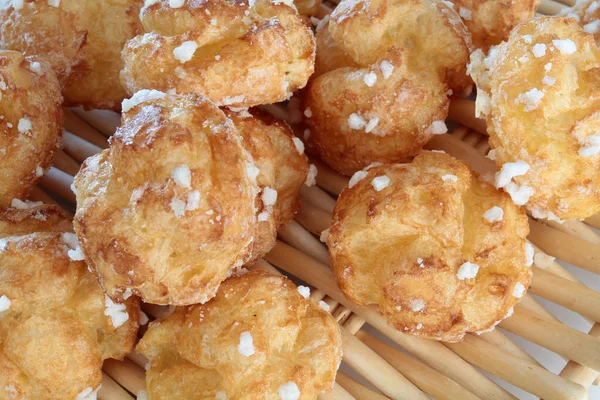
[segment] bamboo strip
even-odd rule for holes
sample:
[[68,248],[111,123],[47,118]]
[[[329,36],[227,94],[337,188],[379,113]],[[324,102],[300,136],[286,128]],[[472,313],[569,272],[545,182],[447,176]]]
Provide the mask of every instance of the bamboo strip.
[[[269,272],[277,275],[281,275],[280,271],[264,259],[258,259],[251,268],[260,268]],[[312,288],[311,292],[310,297],[317,302],[326,299],[326,294],[317,289]],[[333,303],[329,302],[328,305]]]
[[33,201],[41,201],[45,204],[51,204],[59,206],[58,202],[47,193],[39,187],[37,186],[32,189],[32,190],[28,198]]
[[483,155],[487,155],[489,152],[491,148],[488,141],[487,140],[483,140],[475,147],[478,152]]
[[558,321],[554,316],[550,313],[534,299],[530,294],[526,294],[519,303],[519,306],[527,310],[531,311],[540,315],[548,319]]
[[571,6],[575,5],[577,0],[557,0],[558,2],[563,4],[567,6]]
[[[557,276],[579,284],[580,282],[577,278],[566,269],[554,260],[550,262],[538,260],[534,257],[534,265],[552,274]],[[542,250],[535,246],[534,246],[536,254],[545,254]],[[588,322],[593,323],[593,321],[588,319]]]
[[342,372],[338,372],[336,381],[357,399],[355,400],[387,400],[388,398],[362,385],[358,382]]
[[132,352],[128,354],[127,358],[139,367],[145,369],[149,362],[147,358],[143,355],[134,350]]
[[600,236],[592,228],[585,224],[580,221],[574,220],[567,220],[561,223],[554,221],[549,221],[545,220],[543,221],[539,221],[555,229],[572,236],[578,237],[591,243],[596,244],[600,244]]
[[329,213],[308,202],[301,200],[301,207],[295,219],[310,232],[317,235],[321,235],[321,232],[329,228],[332,222],[332,215]]
[[99,132],[107,136],[111,136],[121,124],[121,115],[115,112],[108,110],[85,110],[81,108],[73,108],[72,112],[89,125]]
[[98,393],[98,400],[133,400],[132,396],[109,376],[107,374],[103,373],[102,385]]
[[336,322],[340,323],[340,321],[334,314],[339,305],[335,300],[325,296],[321,301],[327,304],[329,312],[333,315],[335,320],[336,318]]
[[355,334],[365,325],[366,321],[359,316],[351,312],[347,320],[344,324],[344,327],[349,331],[354,334]]
[[479,335],[479,339],[480,338],[515,356],[534,364],[538,364],[538,365],[543,367],[541,364],[526,352],[498,329],[493,330]]
[[323,264],[329,264],[329,255],[327,249],[319,243],[315,244],[316,239],[295,221],[292,221],[279,230],[279,236],[284,242],[301,251],[315,258]]
[[600,339],[593,337],[569,327],[559,322],[551,320],[531,311],[519,306],[517,306],[512,317],[502,321],[499,326],[534,343],[538,344],[552,351],[569,359],[596,370],[600,370]]
[[101,148],[108,148],[108,139],[93,127],[87,123],[71,110],[66,109],[64,110],[65,116],[65,121],[64,126],[65,130],[72,133]]
[[534,267],[534,273],[532,282],[529,291],[562,306],[574,311],[595,321],[600,321],[600,293],[597,292],[583,285],[558,276],[538,267]]
[[480,133],[485,134],[486,132],[486,121],[483,119],[476,118],[475,113],[475,104],[472,100],[459,97],[453,96],[450,103],[448,118]]
[[589,217],[586,219],[585,220],[586,223],[591,226],[597,229],[600,229],[600,214],[596,214],[596,215]]
[[[332,313],[333,316],[339,324],[345,327],[345,325],[349,320],[350,316],[353,315],[352,312],[336,302],[335,304],[336,306]],[[361,329],[364,324],[363,320],[362,323],[355,331],[346,328],[350,333],[354,335],[357,331]],[[329,301],[325,301],[328,303],[329,305]],[[334,301],[336,300],[331,300]]]
[[538,9],[538,12],[545,15],[555,15],[557,14],[565,8],[566,8],[566,5],[557,2],[552,0],[544,0],[540,5]]
[[268,113],[275,118],[281,121],[285,121],[289,124],[292,124],[289,118],[289,114],[287,110],[284,105],[280,104],[266,104],[268,105],[263,105],[257,106],[262,110]]
[[326,16],[332,13],[333,12],[333,8],[324,3],[321,3],[317,12],[315,15],[316,18],[322,19]]
[[323,393],[318,396],[318,400],[355,400],[355,397],[354,397],[340,385],[336,382],[333,387],[331,391],[327,393]]
[[598,274],[600,274],[600,247],[589,242],[557,230],[536,221],[530,220],[530,232],[529,239],[537,246],[545,252],[551,255],[571,264]]
[[451,120],[463,126],[470,128],[480,134],[487,135],[487,131],[486,120],[484,119],[477,118],[475,114],[475,101],[471,99],[455,96],[451,97],[450,109],[452,113],[448,115]]
[[[598,376],[598,372],[594,370],[579,364],[573,361],[569,361],[559,375],[562,376],[586,387],[590,386]],[[538,264],[538,263],[534,261],[537,267],[558,276],[576,283],[580,282],[568,271],[561,266],[556,262]],[[589,332],[589,336],[600,337],[600,324],[595,323]],[[537,247],[535,252],[542,252]]]
[[329,194],[324,191],[317,186],[313,186],[309,187],[305,185],[303,185],[300,190],[300,197],[304,199],[322,209],[327,212],[332,213],[335,207],[336,200],[332,198]]
[[399,399],[414,400],[416,399],[429,400],[429,398],[400,373],[380,357],[371,349],[342,327],[341,329],[344,352],[343,361],[370,382],[390,399]]
[[[555,261],[550,262],[534,259],[534,265],[550,273],[560,277],[576,283],[580,283],[580,281],[570,272],[554,260]],[[537,254],[546,254],[541,250],[535,246],[534,247]]]
[[[277,268],[267,261],[262,258],[257,260],[254,264],[249,267],[250,269],[254,269],[259,268],[276,275],[282,275],[282,274]],[[311,298],[314,293],[314,291],[311,291]],[[325,296],[324,294],[323,297]]]
[[151,316],[156,319],[163,319],[168,317],[173,314],[175,310],[175,306],[166,306],[147,303],[142,303],[142,309],[147,315]]
[[489,175],[495,173],[496,167],[494,162],[484,157],[475,149],[454,136],[445,134],[447,135],[437,135],[432,138],[425,147],[428,149],[444,150],[449,154],[463,161],[469,165],[472,170],[483,176]]
[[473,131],[470,131],[465,137],[462,141],[466,143],[469,145],[474,148],[481,142],[482,138],[479,134]]
[[[561,371],[560,376],[564,377],[582,385],[585,387],[589,387],[592,383],[596,385],[595,381],[598,377],[598,372],[592,369],[581,365],[573,361],[569,361],[563,370]],[[593,337],[600,338],[600,324],[595,324],[592,328],[588,334]]]
[[351,302],[341,293],[329,268],[307,255],[283,243],[279,242],[265,258],[271,263],[313,286],[318,288],[365,320],[380,332],[416,356],[428,365],[461,385],[471,392],[485,399],[513,399],[514,397],[483,375],[472,366],[461,359],[440,343],[411,336],[398,331],[389,325],[378,311],[371,307],[359,306]]
[[82,162],[89,157],[94,155],[103,150],[99,147],[72,133],[67,131],[63,132],[63,147],[64,151],[76,160]]
[[141,390],[145,390],[145,370],[141,368],[131,361],[127,359],[120,361],[112,359],[106,359],[103,366],[103,371],[131,393],[136,393]]
[[457,399],[466,400],[477,400],[479,398],[459,385],[455,382],[419,361],[386,344],[372,336],[364,332],[358,332],[357,337],[410,380],[419,388],[434,398],[440,400],[453,400]]
[[79,171],[80,167],[80,163],[75,160],[70,156],[62,150],[58,150],[55,155],[53,166],[66,173],[74,177]]
[[[481,339],[468,335],[462,342],[445,344],[463,358],[473,364],[493,374],[498,377],[546,400],[587,399],[587,391],[581,386],[554,374],[537,365],[506,353]],[[494,363],[488,362],[487,357],[493,357]]]
[[74,204],[75,204],[75,196],[70,187],[73,182],[73,177],[53,167],[50,168],[50,169],[40,181],[39,185],[46,190],[56,194],[62,198]]
[[344,188],[348,185],[349,178],[342,176],[321,161],[311,158],[310,161],[317,167],[318,171],[317,178],[316,176],[317,185],[328,192],[338,196]]

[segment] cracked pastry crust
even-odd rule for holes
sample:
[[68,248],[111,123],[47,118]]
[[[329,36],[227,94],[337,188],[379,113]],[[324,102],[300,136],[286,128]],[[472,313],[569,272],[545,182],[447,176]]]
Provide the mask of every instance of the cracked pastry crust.
[[184,305],[206,302],[214,296],[220,283],[235,269],[264,255],[275,243],[276,229],[290,220],[296,211],[298,191],[305,179],[308,168],[306,157],[296,149],[289,126],[257,114],[224,112],[208,99],[195,95],[170,95],[156,91],[142,91],[124,103],[123,123],[111,140],[110,148],[88,159],[75,179],[78,203],[75,227],[88,262],[100,277],[103,287],[114,297],[128,288],[150,303]]
[[[293,131],[285,122],[279,121],[267,114],[256,110],[249,112],[236,112],[225,110],[226,115],[232,120],[242,138],[242,144],[252,157],[255,167],[260,171],[256,179],[259,191],[255,199],[255,207],[258,211],[257,218],[257,225],[249,261],[258,259],[268,252],[275,244],[276,240],[277,230],[293,219],[300,205],[298,195],[300,188],[305,182],[308,172],[308,160],[304,153],[302,142],[293,136]],[[274,195],[273,189],[276,193],[275,204],[269,205],[268,194]]]
[[305,121],[309,129],[308,144],[324,161],[339,172],[348,176],[374,162],[397,162],[415,155],[435,133],[445,133],[434,127],[445,120],[449,103],[448,96],[452,91],[461,92],[472,84],[465,72],[472,46],[469,33],[456,12],[444,2],[436,0],[342,1],[332,14],[328,24],[317,32],[316,74],[311,80],[304,96],[304,108],[311,110]]
[[[73,261],[67,253],[75,249],[76,237],[70,231],[72,225],[65,215],[55,207],[46,205],[23,210],[7,209],[0,216],[0,262],[3,276],[0,282],[1,309],[0,316],[0,386],[15,398],[48,400],[55,399],[75,399],[80,392],[97,389],[102,379],[102,361],[107,358],[123,359],[132,349],[135,343],[139,316],[139,299],[132,297],[126,300],[111,300],[112,305],[119,309],[121,319],[117,324],[106,312],[107,299],[105,293],[83,261]],[[127,320],[122,320],[126,312]],[[7,308],[5,300],[10,302]]]
[[256,218],[253,202],[256,184],[246,173],[252,159],[244,148],[233,123],[210,100],[194,95],[180,96],[148,91],[139,93],[125,103],[122,125],[111,139],[110,148],[86,160],[75,180],[77,195],[76,231],[89,264],[98,274],[107,293],[115,297],[128,288],[147,302],[178,305],[205,302],[211,298],[230,269],[240,266],[250,252]]
[[122,54],[125,65],[121,75],[123,85],[131,93],[144,89],[175,90],[179,93],[193,93],[202,94],[221,106],[247,107],[278,102],[288,99],[292,92],[305,86],[314,69],[315,43],[313,32],[295,9],[283,2],[275,3],[268,0],[245,1],[229,0],[188,1],[180,8],[171,8],[166,0],[159,0],[143,8],[141,18],[146,33],[128,41]]
[[600,53],[592,36],[584,32],[572,18],[536,17],[517,26],[507,41],[492,49],[487,57],[480,51],[473,53],[469,71],[479,88],[476,102],[477,114],[486,119],[493,155],[500,171],[496,176],[496,186],[504,188],[519,205],[524,205],[534,217],[558,220],[585,218],[600,211],[600,83],[597,78],[600,67]]
[[63,123],[62,98],[57,78],[46,63],[33,56],[24,57],[21,53],[14,51],[0,51],[0,207],[9,207],[13,199],[24,199],[32,188],[39,180],[52,163],[54,154],[61,140]]
[[454,0],[455,9],[460,15],[471,34],[474,46],[487,52],[491,46],[496,45],[506,39],[513,28],[520,23],[534,17],[541,0]]
[[574,18],[582,27],[584,31],[593,35],[596,41],[597,45],[600,43],[600,5],[597,1],[591,0],[577,0],[573,6],[564,9],[556,15],[570,18]]
[[227,398],[245,400],[279,400],[282,386],[296,386],[301,400],[316,399],[320,393],[331,390],[342,357],[341,336],[336,320],[309,298],[305,299],[289,279],[257,270],[227,279],[221,286],[215,298],[208,303],[179,309],[167,319],[153,322],[136,348],[151,361],[146,377],[147,392],[154,399],[197,399]]
[[48,61],[57,75],[63,89],[66,105],[83,106],[89,109],[98,108],[118,111],[122,100],[127,96],[125,89],[121,87],[119,74],[123,66],[121,51],[126,41],[141,33],[142,29],[139,14],[143,0],[115,0],[107,1],[85,0],[61,0],[53,3],[45,0],[24,0],[22,8],[11,4],[0,10],[0,43],[4,48],[20,51],[27,55],[36,55]]
[[[328,244],[331,264],[341,289],[348,298],[359,305],[376,304],[388,322],[399,330],[420,337],[453,342],[458,341],[468,332],[481,332],[491,329],[509,314],[530,283],[532,273],[530,268],[533,256],[525,239],[529,231],[526,214],[512,202],[508,195],[479,180],[464,163],[444,154],[423,151],[411,164],[386,164],[358,172],[338,199],[329,233]],[[487,211],[497,206],[503,211],[501,218],[490,218]]]

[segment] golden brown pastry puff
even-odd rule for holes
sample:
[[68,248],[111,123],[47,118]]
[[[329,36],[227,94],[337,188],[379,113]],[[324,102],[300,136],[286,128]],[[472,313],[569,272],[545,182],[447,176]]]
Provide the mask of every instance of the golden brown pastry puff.
[[455,5],[455,9],[460,15],[471,34],[474,46],[487,51],[492,45],[496,45],[507,38],[510,32],[515,26],[521,22],[534,17],[541,0],[452,0]]
[[62,98],[59,85],[56,77],[47,64],[37,57],[24,57],[21,53],[13,51],[0,51],[0,207],[8,207],[14,199],[24,199],[33,185],[41,178],[52,163],[54,153],[58,147],[62,133],[63,115],[61,106]]
[[478,86],[477,115],[487,118],[492,153],[499,170],[496,176],[496,186],[505,189],[518,205],[525,205],[535,218],[559,219],[584,218],[600,211],[600,79],[600,53],[592,36],[584,32],[572,18],[538,17],[516,26],[507,41],[492,49],[486,58],[480,50],[473,54],[470,72]]
[[[112,138],[110,148],[87,160],[75,180],[77,195],[77,209],[75,227],[88,262],[99,275],[106,291],[115,297],[128,288],[150,303],[184,305],[206,302],[214,296],[219,285],[233,269],[261,256],[273,246],[277,227],[291,219],[295,211],[299,186],[304,182],[308,168],[306,158],[296,147],[289,128],[284,124],[257,119],[245,111],[243,115],[229,114],[233,121],[210,100],[196,95],[169,95],[156,91],[142,91],[123,103],[123,124]],[[254,142],[259,149],[251,149]]]
[[343,0],[333,12],[328,24],[317,32],[316,77],[312,79],[306,91],[304,113],[309,130],[306,135],[309,144],[325,162],[342,174],[349,175],[375,162],[394,162],[415,155],[433,135],[446,132],[445,120],[451,91],[460,92],[472,84],[465,72],[472,46],[470,36],[459,16],[446,2],[439,0],[391,0],[360,1]]
[[509,314],[529,286],[532,274],[533,248],[525,239],[529,231],[526,215],[506,194],[479,180],[464,163],[445,154],[423,151],[409,164],[386,164],[357,172],[337,201],[328,239],[330,260],[341,289],[348,298],[359,305],[376,304],[389,323],[399,330],[421,337],[446,341],[459,341],[467,332],[482,332],[491,329]]
[[342,355],[340,330],[334,318],[315,303],[303,289],[302,294],[289,279],[257,270],[229,278],[221,286],[215,298],[208,303],[179,309],[168,319],[153,322],[136,348],[152,362],[146,376],[147,391],[151,400],[184,400],[225,399],[248,400],[313,400],[321,393],[331,390]]
[[142,31],[139,15],[144,0],[113,0],[109,1],[87,0],[10,0],[0,12],[0,45],[4,48],[21,51],[28,55],[37,55],[47,60],[56,72],[63,87],[65,100],[68,105],[82,105],[88,108],[118,109],[126,93],[119,83],[119,74],[123,65],[120,54],[125,42]]
[[557,16],[563,16],[573,18],[582,26],[584,31],[593,35],[597,44],[600,44],[600,4],[598,1],[590,0],[577,0],[574,6],[563,9]]
[[272,2],[268,0],[219,0],[174,2],[166,0],[148,1],[141,14],[142,22],[146,33],[129,40],[123,51],[124,68],[121,75],[123,84],[131,94],[142,89],[175,90],[179,93],[198,93],[206,96],[219,105],[241,107],[246,107],[282,101],[290,97],[292,92],[305,86],[314,69],[315,41],[311,30],[293,7],[284,2]]
[[125,300],[118,300],[107,297],[93,274],[89,272],[78,250],[76,236],[70,232],[70,221],[58,210],[52,206],[34,206],[33,208],[4,210],[0,215],[0,332],[0,384],[3,399],[59,400],[92,399],[100,384],[102,377],[101,369],[103,360],[107,358],[121,359],[132,350],[135,343],[139,316],[139,299],[132,297]]
[[275,245],[277,229],[291,221],[299,208],[299,189],[306,182],[309,168],[307,158],[304,154],[304,146],[301,140],[295,137],[287,124],[257,110],[238,112],[225,110],[226,115],[232,120],[242,139],[243,146],[251,155],[255,166],[259,172],[256,179],[260,191],[255,200],[255,207],[258,211],[257,218],[258,222],[250,256],[248,261],[262,257]]

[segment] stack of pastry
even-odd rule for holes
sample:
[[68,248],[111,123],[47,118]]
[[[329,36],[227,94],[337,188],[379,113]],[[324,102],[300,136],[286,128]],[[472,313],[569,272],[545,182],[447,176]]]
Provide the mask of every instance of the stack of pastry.
[[[177,307],[149,324],[135,349],[147,358],[146,391],[149,399],[312,399],[332,389],[342,357],[342,333],[333,317],[309,297],[309,290],[284,277],[256,269],[255,264],[275,246],[278,233],[298,212],[300,187],[315,184],[316,172],[304,149],[350,180],[336,202],[327,242],[331,266],[343,295],[359,306],[375,305],[390,325],[404,334],[453,343],[471,333],[482,334],[508,318],[531,284],[534,247],[525,240],[529,232],[527,216],[558,220],[586,217],[600,210],[596,70],[600,66],[587,6],[580,4],[567,14],[575,19],[533,17],[538,2],[410,0],[342,1],[328,18],[311,28],[307,17],[317,12],[320,1],[126,0],[107,2],[64,0],[11,0],[0,9],[0,105],[0,153],[0,370],[0,386],[14,399],[94,399],[100,388],[102,361],[108,358],[124,359],[136,345],[142,303]],[[73,183],[77,205],[73,219],[59,208],[25,200],[52,163],[63,129],[63,105],[121,111],[121,123],[109,140],[109,147],[85,160]],[[486,118],[498,172],[493,183],[450,155],[422,150],[435,135],[444,135],[451,95],[469,95],[475,87],[478,114]],[[273,103],[301,104],[302,119],[292,127],[269,114]]]

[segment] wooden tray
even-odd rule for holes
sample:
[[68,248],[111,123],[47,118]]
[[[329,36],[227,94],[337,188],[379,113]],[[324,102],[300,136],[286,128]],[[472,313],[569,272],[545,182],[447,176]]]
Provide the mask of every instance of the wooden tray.
[[[427,395],[437,399],[505,399],[526,398],[524,392],[546,399],[585,399],[600,370],[600,323],[600,294],[581,283],[562,265],[548,258],[534,265],[534,276],[529,292],[515,309],[514,315],[500,323],[499,329],[480,335],[468,335],[461,343],[449,344],[412,337],[392,329],[375,308],[357,306],[348,301],[338,289],[328,265],[328,250],[319,240],[320,233],[329,227],[336,196],[347,184],[347,180],[316,159],[311,161],[318,166],[317,186],[301,188],[301,209],[294,221],[280,231],[278,245],[256,266],[276,271],[275,267],[313,287],[311,297],[327,302],[332,314],[343,328],[344,362],[340,372],[333,392],[321,395],[319,399],[428,399]],[[82,160],[107,147],[107,140],[120,123],[119,115],[111,112],[66,110],[65,131],[62,150],[58,153],[54,164],[30,198],[58,204],[73,213],[75,196],[69,188]],[[600,274],[600,237],[593,228],[600,228],[600,214],[583,221],[567,221],[563,224],[530,219],[530,240],[536,247],[536,251],[595,274]],[[459,125],[450,134],[435,136],[426,147],[445,151],[465,161],[480,174],[492,173],[496,166],[484,156],[489,152],[484,121],[474,118],[474,102],[454,97],[448,118]],[[134,352],[124,361],[106,360],[104,366],[104,377],[99,398],[105,400],[131,400],[145,388],[145,358]],[[550,372],[520,346],[511,337],[520,337],[570,361],[558,375]],[[587,334],[561,322],[534,298],[532,294],[578,314],[594,325]],[[576,0],[544,1],[537,12],[551,16]],[[171,308],[144,304],[143,309],[152,319],[170,312]],[[335,3],[322,3],[318,17],[322,18],[333,10]],[[269,107],[284,116],[287,110],[278,106]],[[498,378],[509,384],[510,392],[498,384]],[[536,347],[526,344],[528,350]],[[599,390],[594,398],[600,398]]]

